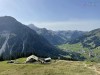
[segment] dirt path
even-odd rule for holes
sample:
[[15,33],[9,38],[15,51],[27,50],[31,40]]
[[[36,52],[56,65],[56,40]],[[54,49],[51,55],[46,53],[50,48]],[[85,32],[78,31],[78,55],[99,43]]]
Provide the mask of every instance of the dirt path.
[[96,71],[96,75],[98,75],[99,74],[100,75],[100,72],[100,71],[97,70],[95,65],[91,67],[87,66],[88,65],[84,63],[84,67],[86,67],[94,71],[95,73]]

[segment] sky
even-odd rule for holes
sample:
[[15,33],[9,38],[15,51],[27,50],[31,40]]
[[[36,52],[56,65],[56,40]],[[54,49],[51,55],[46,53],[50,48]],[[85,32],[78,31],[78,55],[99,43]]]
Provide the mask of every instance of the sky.
[[50,29],[51,30],[75,30],[88,31],[98,28],[100,28],[100,0],[0,0],[0,16],[11,16],[15,18],[22,23],[27,25],[29,24],[33,24],[37,26],[37,27]]

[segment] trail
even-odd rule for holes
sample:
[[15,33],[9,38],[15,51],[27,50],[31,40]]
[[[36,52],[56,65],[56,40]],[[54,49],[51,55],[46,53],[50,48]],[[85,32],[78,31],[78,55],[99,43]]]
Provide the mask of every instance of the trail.
[[88,65],[84,63],[84,67],[88,67],[87,68],[92,70],[97,74],[95,75],[100,75],[100,71],[97,70],[95,65],[91,66],[93,67],[86,66]]

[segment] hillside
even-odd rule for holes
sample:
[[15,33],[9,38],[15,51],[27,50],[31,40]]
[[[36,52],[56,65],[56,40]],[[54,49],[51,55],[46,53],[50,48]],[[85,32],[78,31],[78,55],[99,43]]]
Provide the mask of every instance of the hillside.
[[83,47],[86,47],[91,49],[96,48],[100,46],[100,41],[99,43],[100,39],[100,28],[99,28],[97,29],[96,29],[86,33],[82,36],[77,39],[71,41],[70,43],[75,44],[73,43],[78,43],[78,42],[82,43]]
[[41,57],[46,57],[50,56],[53,57],[60,56],[58,55],[63,53],[63,52],[56,48],[47,41],[46,39],[39,35],[33,30],[23,24],[19,22],[15,19],[13,17],[7,16],[3,16],[5,17],[0,17],[0,58],[1,60],[10,59],[14,59],[16,58],[30,56],[28,55],[34,54]]
[[82,47],[84,46],[80,43],[77,43],[73,44],[66,44],[58,45],[57,47],[65,51],[70,52],[75,52],[80,54],[80,56],[84,56],[86,59],[84,60],[95,62],[100,62],[100,47],[94,48],[95,49],[90,49],[86,47]]
[[92,48],[90,49],[96,48],[100,46],[100,28],[98,29],[96,29],[91,31],[86,34],[85,35],[82,40],[80,38],[80,40],[82,43],[84,47]]
[[[99,75],[100,73],[99,74],[100,69],[100,65],[97,63],[86,62],[72,61],[56,60],[56,63],[53,59],[51,63],[52,64],[37,64],[39,63],[35,64],[7,64],[6,61],[0,62],[0,75]],[[24,62],[25,59],[22,58],[20,59],[15,60],[18,61]]]
[[59,48],[64,50],[65,51],[74,52],[79,53],[83,56],[88,60],[91,61],[100,62],[100,28],[98,29],[93,30],[89,32],[88,32],[82,36],[78,38],[71,41],[69,42],[71,43],[61,44],[63,45],[58,45]]

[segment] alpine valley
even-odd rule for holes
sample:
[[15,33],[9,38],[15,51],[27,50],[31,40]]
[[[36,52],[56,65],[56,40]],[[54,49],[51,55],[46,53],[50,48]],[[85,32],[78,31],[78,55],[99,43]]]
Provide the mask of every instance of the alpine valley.
[[0,17],[0,60],[14,59],[22,57],[26,57],[33,54],[39,57],[47,57],[56,58],[60,57],[61,59],[74,60],[87,60],[99,62],[100,60],[100,30],[99,28],[91,31],[76,31],[78,30],[72,31],[71,30],[65,31],[57,31],[49,30],[45,28],[39,28],[32,24],[28,25],[25,25],[19,22],[14,18],[10,16],[2,16],[4,17]]
[[[100,28],[92,30],[93,31],[76,31],[78,30],[73,31],[67,30],[69,31],[56,31],[48,30],[45,28],[39,28],[32,24],[29,24],[31,25],[27,25],[32,29],[34,30],[40,35],[41,35],[46,39],[53,45],[54,45],[59,48],[63,50],[64,51],[69,52],[73,52],[81,54],[81,56],[84,56],[86,60],[98,62],[100,61]],[[69,55],[66,56],[69,57]]]

